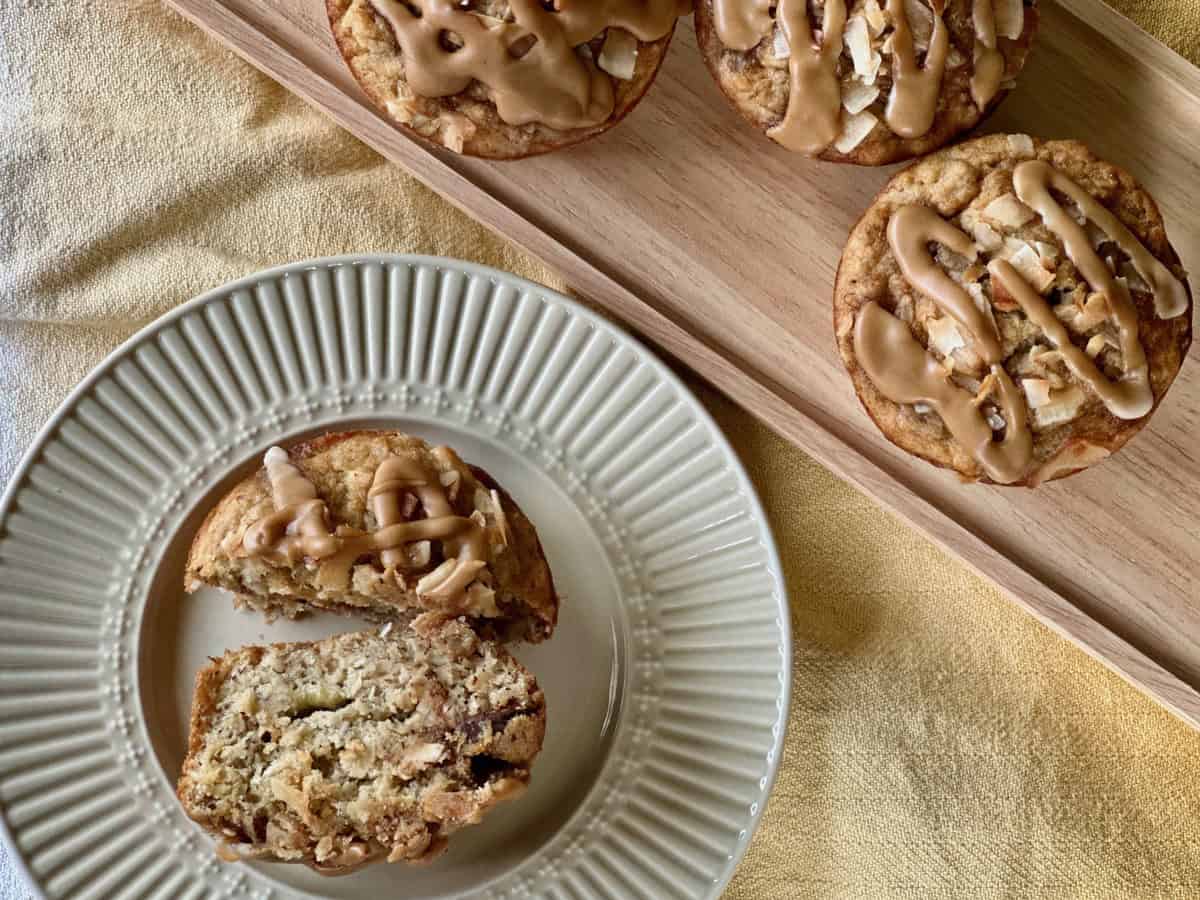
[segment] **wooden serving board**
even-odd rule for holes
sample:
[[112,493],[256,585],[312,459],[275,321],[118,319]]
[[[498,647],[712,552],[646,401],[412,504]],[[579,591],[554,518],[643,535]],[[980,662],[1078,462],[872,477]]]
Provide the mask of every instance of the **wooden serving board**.
[[[685,363],[778,431],[999,585],[1016,602],[1200,728],[1200,590],[1194,577],[1200,554],[1200,366],[1189,362],[1149,427],[1117,456],[1088,473],[1032,491],[970,486],[896,450],[882,438],[859,407],[836,351],[829,307],[835,268],[848,230],[892,171],[831,166],[793,156],[743,125],[723,100],[699,59],[690,22],[682,22],[662,72],[642,105],[613,132],[573,150],[517,163],[490,164],[427,150],[388,124],[365,100],[334,49],[321,0],[167,0],[171,5],[464,210],[556,268],[574,289]],[[1097,0],[1043,1],[1041,30],[1026,74],[987,128],[1085,140],[1100,155],[1129,168],[1157,197],[1184,265],[1200,266],[1200,72]]]

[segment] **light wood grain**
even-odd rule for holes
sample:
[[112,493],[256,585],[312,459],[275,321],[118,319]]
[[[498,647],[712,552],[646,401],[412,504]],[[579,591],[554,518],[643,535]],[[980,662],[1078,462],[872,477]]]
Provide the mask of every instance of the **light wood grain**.
[[[725,105],[698,58],[690,24],[683,24],[656,86],[627,122],[599,140],[567,152],[518,163],[488,164],[428,150],[404,137],[369,106],[337,57],[319,0],[167,0],[171,5],[464,210],[558,269],[574,289],[685,363],[774,428],[999,585],[1015,602],[1200,728],[1200,593],[1193,576],[1200,553],[1199,374],[1190,362],[1149,428],[1119,455],[1089,473],[1032,492],[960,485],[955,478],[905,456],[888,445],[862,413],[836,354],[829,302],[834,272],[846,233],[890,172],[831,167],[792,156],[746,128]],[[1043,27],[1025,78],[987,128],[1085,139],[1098,153],[1132,170],[1157,196],[1183,263],[1200,266],[1200,72],[1096,0],[1043,3]]]

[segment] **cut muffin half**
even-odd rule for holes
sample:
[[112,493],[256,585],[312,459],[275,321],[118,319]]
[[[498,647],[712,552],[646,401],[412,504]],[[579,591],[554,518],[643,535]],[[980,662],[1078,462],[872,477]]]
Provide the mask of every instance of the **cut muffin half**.
[[453,451],[395,431],[357,431],[331,434],[284,449],[271,448],[260,470],[233,488],[209,513],[194,538],[185,572],[185,586],[190,592],[205,584],[233,591],[237,602],[274,615],[294,616],[312,608],[406,623],[424,612],[467,617],[485,636],[538,642],[553,633],[559,601],[534,525],[485,471],[465,464]]
[[218,850],[223,859],[256,858],[302,863],[335,875],[376,860],[422,862],[442,853],[451,832],[478,822],[489,808],[523,791],[545,733],[545,703],[534,677],[499,645],[478,638],[464,621],[425,617],[416,628],[345,634],[316,642],[246,647],[214,660],[197,675],[188,750],[176,792],[187,814],[222,842]]

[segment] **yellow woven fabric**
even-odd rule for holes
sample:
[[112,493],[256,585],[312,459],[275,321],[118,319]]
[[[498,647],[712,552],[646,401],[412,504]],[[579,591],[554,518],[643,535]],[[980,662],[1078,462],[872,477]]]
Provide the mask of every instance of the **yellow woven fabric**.
[[[714,393],[698,388],[748,466],[766,505],[788,570],[796,646],[790,731],[779,780],[762,825],[728,892],[729,898],[1200,897],[1200,737],[998,596],[994,590]],[[475,259],[557,286],[551,273],[488,234],[153,0],[81,5],[76,0],[0,1],[0,446],[0,482],[65,391],[132,329],[202,290],[262,267],[303,257],[358,251],[424,252]],[[1200,7],[1196,2],[1124,2],[1122,8],[1180,49],[1200,56]],[[15,896],[10,869],[0,863],[0,895]]]

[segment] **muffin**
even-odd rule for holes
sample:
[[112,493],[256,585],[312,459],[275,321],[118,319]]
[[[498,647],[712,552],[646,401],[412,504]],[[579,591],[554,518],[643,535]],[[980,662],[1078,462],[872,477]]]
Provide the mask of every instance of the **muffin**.
[[1154,200],[1126,171],[1098,159],[1078,141],[1038,141],[1025,135],[991,135],[934,154],[893,177],[851,232],[835,279],[834,324],[839,349],[862,405],[884,434],[899,447],[973,481],[1032,486],[1077,472],[1111,455],[1144,426],[1179,371],[1191,341],[1192,300],[1189,287]]
[[1030,50],[1038,20],[1036,0],[849,0],[698,0],[695,18],[697,37],[703,58],[724,94],[746,120],[788,149],[832,162],[881,165],[929,154],[978,124],[1014,84]]
[[344,634],[318,642],[246,647],[215,659],[197,675],[188,750],[176,792],[187,814],[220,841],[218,853],[226,860],[253,858],[303,863],[326,874],[339,874],[376,860],[423,862],[444,851],[448,835],[479,820],[495,803],[517,796],[527,784],[545,733],[545,700],[532,675],[500,647],[479,639],[462,621],[444,620],[389,634]]
[[352,73],[370,98],[389,118],[413,134],[458,153],[497,159],[515,159],[559,149],[605,132],[628,114],[649,88],[666,53],[678,17],[690,11],[692,0],[618,0],[602,3],[589,0],[557,0],[554,4],[529,0],[325,0],[335,40]]
[[465,617],[488,637],[541,641],[554,631],[559,600],[534,525],[485,471],[465,464],[453,451],[398,432],[360,431],[327,434],[285,450],[275,447],[266,454],[263,467],[228,492],[207,515],[193,540],[184,576],[187,591],[208,585],[232,591],[237,604],[288,617],[313,609],[405,622],[423,613]]

